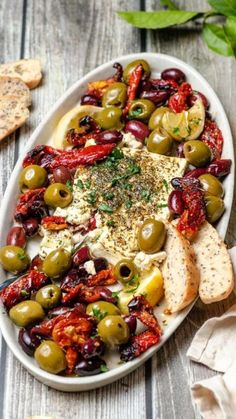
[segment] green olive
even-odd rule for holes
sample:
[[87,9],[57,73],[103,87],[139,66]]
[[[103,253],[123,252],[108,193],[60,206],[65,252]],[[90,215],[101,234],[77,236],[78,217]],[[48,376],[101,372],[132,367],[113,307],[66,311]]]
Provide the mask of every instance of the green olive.
[[207,219],[210,223],[213,223],[217,221],[222,215],[225,209],[224,204],[224,202],[220,197],[211,195],[206,195],[204,199],[206,207]]
[[169,111],[169,108],[165,107],[159,107],[153,112],[149,120],[148,126],[150,130],[153,130],[157,128],[158,127],[162,126],[162,119],[164,114],[168,111]]
[[98,333],[101,337],[102,340],[108,345],[112,347],[116,345],[119,345],[127,342],[129,338],[129,327],[120,315],[109,315],[99,322],[98,327]]
[[171,150],[173,144],[173,140],[172,139],[166,131],[161,127],[157,127],[149,136],[147,142],[147,147],[148,151],[159,154],[164,155],[168,154]]
[[164,223],[160,221],[151,218],[146,219],[139,229],[138,238],[138,243],[140,250],[144,251],[146,253],[154,253],[159,251],[162,247],[164,243],[166,236],[166,231]]
[[155,109],[155,106],[153,102],[147,99],[136,99],[131,102],[131,106],[130,106],[128,115],[129,119],[134,119],[143,121],[147,121],[148,120]]
[[53,341],[49,340],[45,340],[40,344],[36,350],[34,355],[35,359],[41,368],[46,371],[55,374],[57,374],[65,370],[65,369],[67,365],[65,355],[62,349]]
[[9,316],[11,319],[17,326],[22,327],[26,327],[31,324],[43,319],[45,315],[44,311],[42,307],[38,302],[30,300],[26,300],[12,307],[9,312]]
[[115,129],[119,129],[118,130],[122,128],[124,124],[121,121],[122,113],[122,109],[119,108],[114,106],[110,106],[110,107],[104,109],[98,113],[94,114],[94,118],[95,120],[100,126],[103,130]]
[[20,273],[27,269],[30,263],[30,259],[28,255],[25,250],[20,247],[11,245],[10,245],[0,248],[0,262],[5,270],[9,272],[16,273]]
[[137,272],[137,270],[132,260],[128,259],[122,259],[115,265],[114,270],[114,274],[117,280],[120,281],[125,284],[129,282],[135,275]]
[[105,107],[103,108],[114,106],[120,108],[124,108],[126,102],[127,96],[127,87],[125,83],[117,82],[108,87],[103,96],[102,101],[102,107]]
[[44,196],[44,200],[47,205],[53,208],[59,207],[64,208],[68,206],[72,201],[73,197],[71,191],[64,184],[60,183],[52,183],[46,190]]
[[210,174],[203,174],[198,178],[203,189],[207,195],[212,195],[217,196],[222,198],[224,194],[224,190],[222,185],[220,181],[214,176]]
[[88,304],[86,311],[86,312],[89,316],[93,316],[99,321],[108,315],[120,315],[120,310],[113,304],[108,302],[102,301],[96,301],[96,302]]
[[58,277],[70,268],[71,264],[71,254],[63,248],[60,248],[55,250],[48,254],[48,256],[44,259],[42,267],[42,271],[49,277],[52,278],[56,278]]
[[206,165],[210,162],[211,158],[211,152],[209,148],[204,142],[197,140],[190,140],[192,141],[187,141],[184,145],[183,149],[184,155],[188,162],[193,165],[197,167],[202,167]]
[[135,60],[130,63],[124,68],[123,77],[124,81],[128,84],[129,80],[129,78],[134,69],[138,67],[137,66],[141,64],[143,68],[144,72],[144,74],[148,77],[150,76],[151,72],[149,64],[144,60]]
[[39,188],[45,185],[47,181],[47,173],[45,169],[44,168],[37,165],[30,165],[26,167],[25,167],[20,174],[19,179],[19,183],[21,190],[25,190],[30,189],[30,190]]
[[38,291],[37,291],[35,299],[44,309],[51,309],[55,307],[59,304],[61,297],[61,288],[53,284],[51,284],[43,287]]

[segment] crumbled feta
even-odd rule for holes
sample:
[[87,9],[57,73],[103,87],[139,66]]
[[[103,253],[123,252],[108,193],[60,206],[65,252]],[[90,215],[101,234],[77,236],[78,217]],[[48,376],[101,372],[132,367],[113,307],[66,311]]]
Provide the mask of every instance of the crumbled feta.
[[143,145],[141,141],[137,141],[135,136],[132,133],[128,132],[123,134],[122,145],[124,146],[128,146],[130,148],[135,149],[139,149],[143,147]]
[[166,252],[164,251],[159,252],[152,254],[147,254],[141,251],[137,253],[134,259],[134,263],[137,267],[138,269],[145,270],[149,270],[153,265],[158,266],[165,260],[166,256]]
[[40,244],[40,246],[39,255],[43,258],[44,258],[50,253],[54,250],[55,250],[61,247],[71,253],[73,245],[72,242],[72,236],[71,232],[67,229],[59,230],[61,231],[56,231],[48,230],[42,227],[41,229],[41,233],[43,236],[43,238]]
[[96,145],[95,139],[91,138],[87,140],[84,147],[87,147],[92,145]]
[[94,262],[91,260],[88,261],[84,263],[84,267],[88,274],[93,275],[97,274],[96,273]]

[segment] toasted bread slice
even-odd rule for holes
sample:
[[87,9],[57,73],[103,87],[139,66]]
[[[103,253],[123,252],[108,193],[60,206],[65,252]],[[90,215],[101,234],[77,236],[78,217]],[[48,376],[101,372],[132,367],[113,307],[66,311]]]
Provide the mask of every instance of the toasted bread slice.
[[234,279],[232,266],[229,254],[225,244],[218,234],[217,230],[212,225],[207,222],[205,222],[202,226],[196,237],[192,243],[192,246],[196,255],[196,261],[200,274],[200,279],[199,294],[202,301],[206,304],[208,304],[226,299],[230,294],[234,287]]
[[0,98],[0,140],[1,140],[13,132],[18,128],[24,124],[29,115],[29,111],[25,105],[15,96],[4,96]]
[[18,61],[7,63],[0,65],[0,76],[6,76],[20,79],[31,89],[37,87],[40,82],[42,78],[41,67],[39,60],[31,59],[23,59]]
[[164,282],[165,297],[168,304],[168,308],[172,313],[180,311],[191,303],[196,297],[198,293],[199,279],[199,272],[196,265],[194,251],[193,251],[189,242],[177,229],[172,223],[167,223],[167,237],[164,249],[166,252],[167,256],[162,267],[162,271]]
[[14,78],[3,76],[1,77],[0,78],[0,101],[2,96],[15,96],[27,107],[31,106],[31,93],[28,87],[23,81],[18,78]]

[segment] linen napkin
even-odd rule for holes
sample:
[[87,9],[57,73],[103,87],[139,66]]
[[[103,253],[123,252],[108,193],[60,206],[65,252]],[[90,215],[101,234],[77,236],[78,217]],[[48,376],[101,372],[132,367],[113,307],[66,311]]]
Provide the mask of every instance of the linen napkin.
[[[236,303],[225,313],[220,317],[212,318],[205,322],[201,328],[196,334],[186,355],[192,360],[203,364],[216,371],[226,373],[223,375],[217,375],[211,378],[196,382],[191,388],[193,400],[197,405],[201,414],[204,419],[236,419]],[[236,274],[236,246],[230,252],[234,270]]]

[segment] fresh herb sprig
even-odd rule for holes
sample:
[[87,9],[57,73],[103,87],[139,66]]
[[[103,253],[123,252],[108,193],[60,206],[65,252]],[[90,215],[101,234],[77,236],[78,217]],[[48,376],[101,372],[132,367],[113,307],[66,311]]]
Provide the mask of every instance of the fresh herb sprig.
[[[205,12],[181,10],[178,8],[172,0],[160,0],[161,5],[165,7],[166,10],[154,11],[155,12],[137,11],[118,12],[118,15],[128,23],[136,27],[144,29],[161,29],[170,27],[176,25],[180,25],[197,19],[202,21],[202,33],[204,41],[211,50],[218,54],[225,56],[236,57],[236,0],[208,0],[211,9]],[[218,16],[224,17],[224,23],[207,23],[207,19]]]

